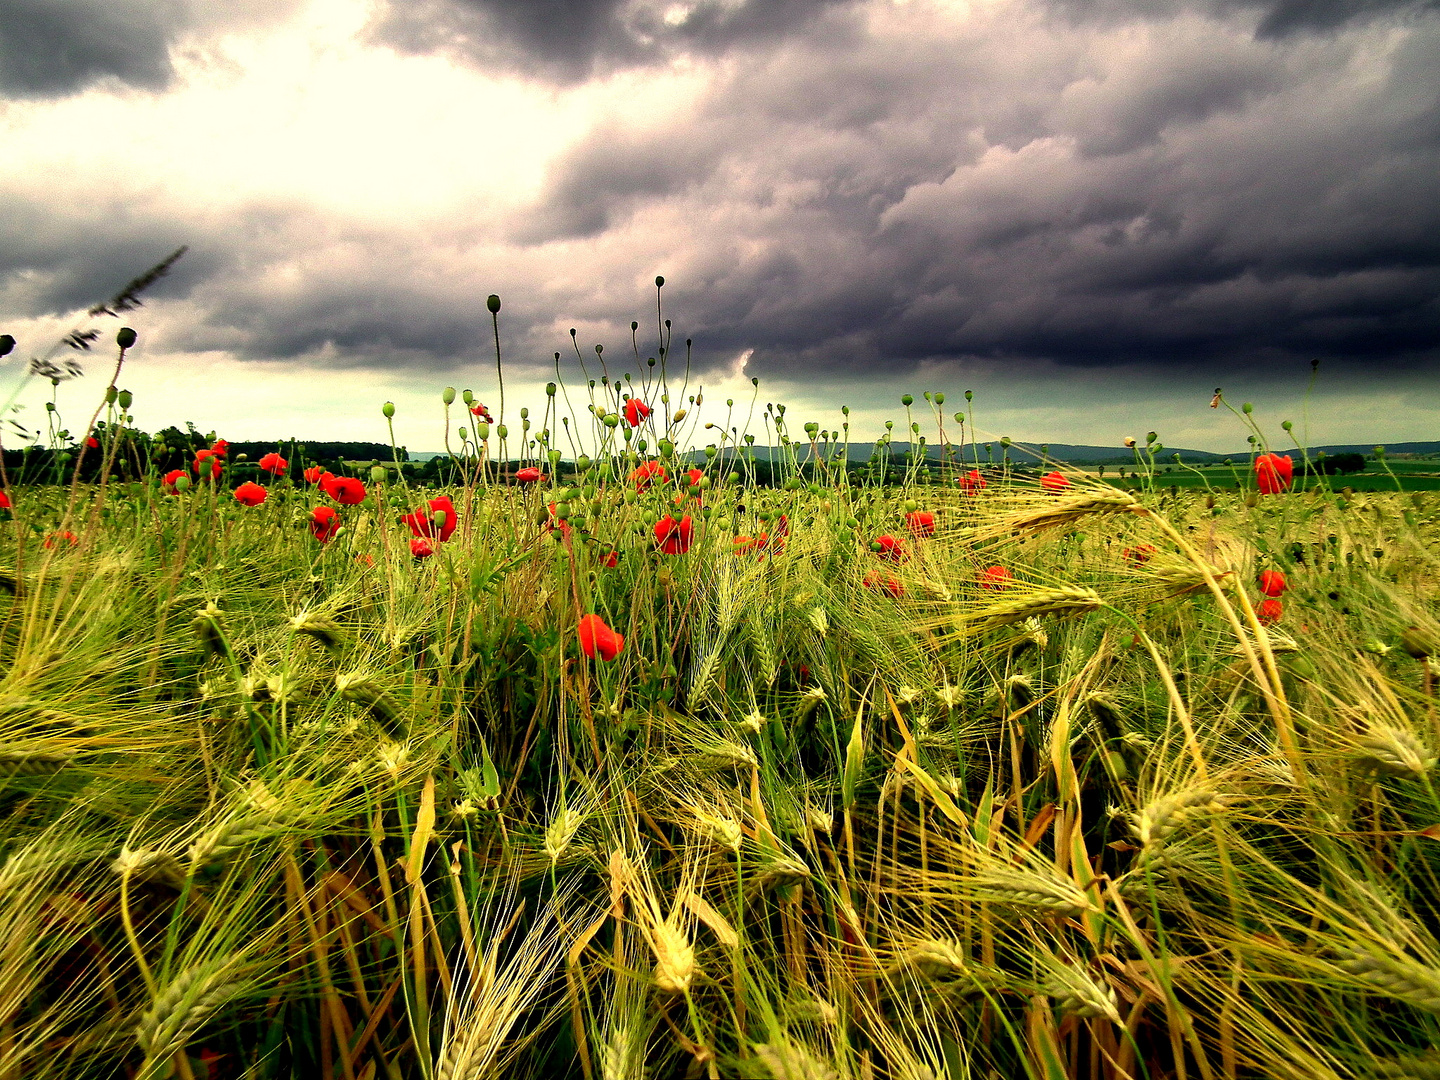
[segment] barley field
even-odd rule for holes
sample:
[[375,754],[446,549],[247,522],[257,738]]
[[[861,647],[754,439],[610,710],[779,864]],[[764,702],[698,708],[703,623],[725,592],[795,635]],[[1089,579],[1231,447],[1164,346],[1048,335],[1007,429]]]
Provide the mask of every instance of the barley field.
[[[1078,470],[1028,476],[966,458],[965,422],[928,394],[941,459],[844,470],[831,453],[849,431],[790,430],[782,406],[700,427],[698,393],[672,407],[663,365],[655,377],[571,388],[591,406],[565,418],[590,453],[556,450],[563,392],[507,433],[472,396],[436,398],[449,452],[433,485],[381,463],[331,474],[279,447],[255,469],[208,445],[184,446],[185,468],[160,471],[165,448],[135,436],[113,391],[95,430],[96,482],[8,477],[0,566],[0,1078],[730,1078],[830,1080],[1440,1077],[1440,803],[1434,786],[1439,494],[1302,489],[1258,458],[1246,491],[1219,493],[1152,482],[1122,491]],[[782,449],[760,484],[747,431]]]

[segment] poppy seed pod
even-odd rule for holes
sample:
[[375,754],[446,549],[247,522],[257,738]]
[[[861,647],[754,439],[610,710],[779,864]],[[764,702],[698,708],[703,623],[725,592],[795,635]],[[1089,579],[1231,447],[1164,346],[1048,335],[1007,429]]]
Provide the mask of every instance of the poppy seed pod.
[[137,338],[137,334],[132,328],[126,327],[122,327],[118,332],[116,336],[116,343],[123,351],[135,345]]
[[387,419],[395,417],[395,406],[393,402],[386,401],[382,407],[382,413]]
[[112,405],[116,402],[118,391],[116,387],[112,385],[106,389],[105,399],[106,403]]
[[500,439],[506,439],[508,435],[507,425],[501,424],[497,426],[497,434]]
[[448,406],[454,403],[456,396],[456,391],[454,387],[445,387],[442,393],[442,403]]
[[498,314],[501,308],[501,301],[499,296],[495,294],[490,294],[487,299],[487,310],[493,315]]
[[133,394],[127,390],[120,390],[117,395],[117,401],[121,409],[128,410],[133,402]]
[[462,392],[462,401],[467,407],[473,404],[475,399],[473,393],[470,389],[467,389]]
[[376,465],[371,467],[370,474],[372,482],[377,484],[382,483],[386,480],[387,475],[387,471],[384,466]]
[[[489,423],[480,420],[475,426],[475,436],[478,440],[483,441],[488,440],[490,432]],[[462,438],[464,437],[462,428]]]
[[657,276],[655,279],[655,284],[657,288],[663,287],[665,283],[665,280],[663,276]]
[[908,394],[902,395],[901,401],[903,406],[908,407],[912,405],[914,400],[913,395]]

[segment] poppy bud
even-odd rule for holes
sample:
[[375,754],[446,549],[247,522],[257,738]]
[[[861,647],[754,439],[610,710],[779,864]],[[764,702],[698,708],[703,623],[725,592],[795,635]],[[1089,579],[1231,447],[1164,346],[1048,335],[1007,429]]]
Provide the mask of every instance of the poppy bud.
[[914,400],[912,395],[908,394],[902,395],[901,401],[903,406],[908,407],[912,405]]
[[546,392],[547,396],[552,397],[556,396],[557,385],[554,381],[546,383]]
[[113,384],[107,388],[105,395],[105,400],[107,404],[115,404],[118,393],[117,389]]
[[12,335],[6,334],[0,336],[0,357],[7,355],[14,349],[16,342]]
[[508,430],[506,425],[501,424],[497,426],[497,434],[500,439],[506,439],[508,435]]
[[1293,431],[1293,423],[1287,419],[1286,421],[1282,421],[1281,426],[1287,433]]
[[382,407],[382,413],[387,419],[392,418],[395,414],[395,407],[393,402],[386,401]]
[[575,463],[576,471],[582,474],[586,472],[591,468],[592,462],[588,456],[582,454],[578,456]]
[[442,393],[442,400],[445,405],[451,405],[455,401],[456,395],[456,391],[454,387],[446,387]]
[[933,397],[934,403],[938,406],[943,406],[945,400],[945,396],[943,392],[936,392]]
[[487,309],[493,315],[498,314],[501,308],[501,301],[498,295],[492,294],[487,297]]
[[49,402],[45,402],[45,407],[47,412],[56,412],[56,407],[54,402]]
[[371,468],[370,472],[371,478],[373,483],[383,483],[386,479],[387,475],[387,471],[384,466],[376,465]]
[[462,394],[462,402],[468,407],[474,403],[474,397],[473,392],[469,389],[465,389]]
[[953,415],[953,419],[959,424],[963,425],[965,421],[964,420],[964,413],[958,412]]
[[[488,441],[489,433],[489,423],[480,420],[475,426],[475,435],[478,441]],[[462,438],[464,437],[462,428]]]
[[191,486],[191,481],[188,475],[182,474],[174,479],[172,485],[177,492],[183,492],[188,491]]
[[727,482],[733,484],[738,483],[741,478],[739,473],[735,472],[730,472],[727,476]]
[[964,394],[967,402],[973,401],[973,390],[966,390]]
[[1248,415],[1253,413],[1253,403],[1245,402],[1242,406],[1242,412]]
[[624,502],[628,505],[632,505],[637,502],[638,497],[637,493],[632,490],[625,490],[623,497]]
[[133,394],[127,390],[120,390],[117,395],[117,401],[121,409],[128,410],[133,402]]
[[126,327],[122,327],[118,332],[116,338],[116,343],[123,351],[135,345],[137,338],[137,334],[132,328]]
[[547,457],[551,464],[552,468],[558,465],[562,457],[561,451],[557,450],[552,450],[547,453]]

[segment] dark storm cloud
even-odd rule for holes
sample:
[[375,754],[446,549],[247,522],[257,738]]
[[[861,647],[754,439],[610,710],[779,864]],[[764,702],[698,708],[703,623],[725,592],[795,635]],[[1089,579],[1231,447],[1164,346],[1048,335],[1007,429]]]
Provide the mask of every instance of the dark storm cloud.
[[0,10],[0,93],[18,97],[48,97],[72,93],[108,76],[139,88],[158,89],[169,83],[172,73],[168,46],[186,21],[184,5],[166,0],[9,0]]
[[646,0],[394,0],[374,26],[376,38],[406,52],[445,52],[485,64],[503,64],[552,79],[572,81],[605,69],[661,62],[683,52],[710,56],[814,27],[816,20],[827,12],[854,6],[853,0],[701,0],[685,4]]
[[1049,7],[1079,21],[1101,21],[1114,24],[1149,19],[1169,18],[1188,11],[1222,18],[1237,17],[1252,21],[1256,37],[1271,39],[1309,33],[1324,33],[1395,14],[1422,14],[1437,9],[1437,0],[1048,0]]

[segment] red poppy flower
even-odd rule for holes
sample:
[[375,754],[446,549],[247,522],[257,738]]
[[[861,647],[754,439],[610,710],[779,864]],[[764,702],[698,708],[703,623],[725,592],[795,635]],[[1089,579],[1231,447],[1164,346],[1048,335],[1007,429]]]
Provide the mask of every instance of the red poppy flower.
[[1288,587],[1288,582],[1284,573],[1276,570],[1268,570],[1260,572],[1258,580],[1261,592],[1268,597],[1278,597],[1284,593]]
[[894,598],[902,598],[906,591],[900,581],[892,576],[878,574],[872,571],[866,574],[862,582],[866,588],[879,590]]
[[458,516],[449,496],[441,496],[429,501],[426,509],[416,511],[402,517],[402,521],[416,538],[431,538],[443,542],[448,540],[458,524]]
[[201,450],[196,453],[194,463],[194,470],[202,479],[206,477],[208,468],[208,478],[217,479],[221,473],[221,463],[218,459],[217,453],[213,450]]
[[1141,544],[1136,546],[1123,548],[1121,555],[1123,560],[1134,566],[1139,566],[1149,562],[1156,553],[1157,549],[1153,545],[1147,544]]
[[1289,455],[1265,454],[1257,457],[1254,463],[1257,485],[1261,493],[1267,495],[1278,494],[1289,487],[1293,478],[1293,463]]
[[176,469],[169,472],[163,476],[161,482],[162,486],[162,490],[166,495],[178,496],[179,493],[175,485],[180,478],[187,476],[186,472],[180,469]]
[[979,574],[979,583],[984,589],[999,590],[1008,587],[1013,581],[1011,573],[1004,566],[992,565]]
[[333,539],[340,529],[340,519],[338,513],[334,508],[327,506],[319,506],[312,511],[309,527],[316,539],[323,543],[328,542]]
[[619,560],[619,551],[613,548],[609,548],[600,555],[598,560],[601,566],[608,568],[617,568]]
[[318,465],[312,465],[304,470],[303,475],[306,482],[312,485],[321,482],[322,477],[329,475],[328,471],[324,470]]
[[663,483],[668,480],[668,474],[664,466],[658,461],[651,460],[641,464],[629,474],[629,480],[634,484],[636,492],[642,492],[648,489],[653,481]]
[[90,449],[98,449],[100,445],[99,441],[95,437],[91,436],[86,438],[86,447]]
[[788,517],[782,513],[777,518],[774,525],[774,534],[777,539],[788,537],[789,533]]
[[242,505],[249,507],[258,506],[266,500],[268,493],[265,488],[251,481],[247,481],[235,489],[234,496]]
[[219,439],[211,446],[210,450],[214,455],[223,457],[228,455],[229,442],[223,439]]
[[1262,602],[1257,609],[1257,616],[1262,624],[1269,625],[1279,620],[1283,613],[1283,606],[1280,600],[1275,598],[1270,598]]
[[606,624],[600,616],[592,613],[584,616],[580,619],[577,628],[577,636],[581,648],[587,657],[608,662],[613,660],[623,648],[625,638]]
[[627,422],[632,428],[636,428],[651,412],[650,408],[638,399],[632,397],[626,401],[624,408],[624,414]]
[[288,471],[289,463],[277,453],[272,452],[264,455],[259,459],[258,466],[261,471],[268,472],[276,476],[282,475]]
[[1047,493],[1054,494],[1062,493],[1071,486],[1071,482],[1057,471],[1052,471],[1041,478],[1041,486]]
[[533,483],[540,482],[546,479],[537,467],[532,466],[518,470],[515,475],[517,480],[522,483]]
[[960,486],[963,493],[971,496],[989,485],[978,469],[973,469],[967,474],[957,477],[957,482]]
[[0,490],[0,509],[4,509],[7,510],[12,509],[12,503],[10,498],[6,492]]
[[903,540],[890,534],[886,534],[876,538],[872,543],[872,549],[884,560],[894,562],[901,562],[908,558],[908,553],[905,549]]
[[470,412],[477,417],[487,422],[493,422],[492,417],[487,408],[481,403],[477,401],[470,406]]
[[430,557],[435,553],[435,546],[428,538],[417,536],[411,539],[409,545],[412,556],[418,559]]
[[320,485],[329,497],[343,505],[357,505],[366,498],[366,490],[362,482],[357,479],[349,477],[338,477],[325,472],[320,479]]
[[935,516],[933,512],[918,510],[908,513],[905,519],[907,528],[913,537],[920,538],[927,538],[933,535],[935,530]]
[[552,502],[547,505],[549,516],[545,524],[546,529],[552,533],[558,529],[564,537],[568,538],[572,531],[572,527],[567,518],[561,518],[557,516],[557,504]]
[[732,542],[734,554],[744,554],[760,547],[762,538],[768,539],[767,534],[761,533],[754,537],[746,535],[736,535]]
[[685,515],[678,522],[671,515],[666,515],[657,522],[654,528],[657,543],[661,551],[667,554],[684,554],[689,550],[693,537],[692,517]]
[[71,547],[75,546],[78,542],[78,537],[73,533],[67,530],[54,533],[47,537],[43,542],[43,546],[47,549],[52,549],[64,543]]

